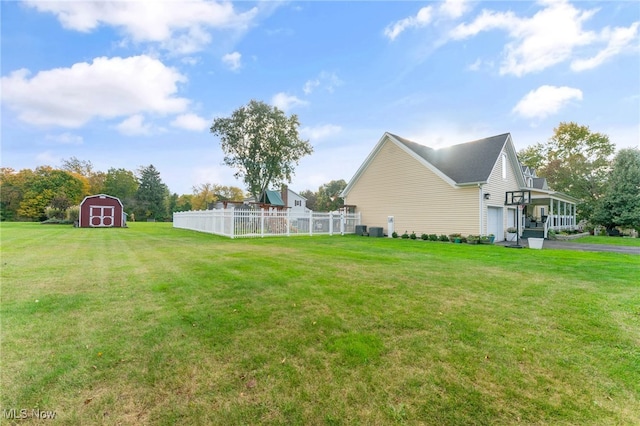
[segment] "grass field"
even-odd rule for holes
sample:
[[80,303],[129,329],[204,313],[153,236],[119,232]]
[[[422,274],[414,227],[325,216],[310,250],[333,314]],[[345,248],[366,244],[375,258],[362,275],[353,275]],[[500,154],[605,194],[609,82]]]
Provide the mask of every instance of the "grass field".
[[[1,223],[1,348],[0,357],[2,425],[13,409],[53,411],[62,424],[229,424],[372,425],[381,424],[490,425],[532,424],[567,425],[636,425],[640,423],[640,256],[553,250],[512,250],[501,247],[348,236],[233,240],[172,228],[170,224],[132,223],[130,229],[75,229],[70,227]],[[22,423],[38,423],[33,417]]]
[[591,244],[610,245],[622,246],[635,247],[640,247],[640,238],[617,237],[601,236],[587,236],[572,240],[570,241],[577,243]]

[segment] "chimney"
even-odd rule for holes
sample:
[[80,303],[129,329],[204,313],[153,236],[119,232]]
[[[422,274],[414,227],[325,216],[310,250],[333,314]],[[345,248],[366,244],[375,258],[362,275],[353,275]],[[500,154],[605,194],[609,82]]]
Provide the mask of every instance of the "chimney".
[[285,207],[288,207],[288,189],[287,185],[282,185],[281,190],[281,197],[284,203]]

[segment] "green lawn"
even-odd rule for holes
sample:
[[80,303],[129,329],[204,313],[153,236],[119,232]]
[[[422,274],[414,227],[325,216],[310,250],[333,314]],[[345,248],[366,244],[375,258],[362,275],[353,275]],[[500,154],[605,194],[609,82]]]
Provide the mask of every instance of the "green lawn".
[[640,247],[640,238],[619,237],[599,236],[586,236],[569,241],[573,242],[587,244],[615,245],[619,246]]
[[172,228],[170,224],[132,223],[130,229],[75,229],[70,227],[1,223],[1,405],[3,417],[11,408],[54,411],[63,424],[266,424],[335,425],[417,424],[456,425],[465,424],[636,425],[640,422],[640,256],[552,250],[514,250],[501,247],[348,236],[233,240]]

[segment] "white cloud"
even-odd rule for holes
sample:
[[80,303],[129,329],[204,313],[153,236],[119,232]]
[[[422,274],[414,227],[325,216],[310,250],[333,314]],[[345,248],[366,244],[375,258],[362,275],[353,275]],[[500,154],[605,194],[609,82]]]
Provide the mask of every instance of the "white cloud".
[[192,131],[197,131],[199,132],[209,128],[211,123],[205,119],[193,113],[184,114],[177,117],[171,123],[172,126]]
[[439,10],[441,14],[449,18],[456,19],[461,17],[465,13],[470,9],[469,1],[465,0],[446,0],[440,5]]
[[576,59],[571,64],[571,68],[575,71],[582,71],[594,68],[600,65],[612,57],[628,49],[633,49],[638,50],[638,31],[640,23],[636,22],[627,28],[623,28],[619,27],[612,30],[605,28],[602,32],[600,38],[607,42],[607,46],[593,57],[586,59]]
[[295,96],[286,94],[287,93],[280,92],[273,96],[272,101],[271,99],[271,104],[284,111],[287,111],[294,107],[299,106],[304,106],[308,104],[308,102],[300,99]]
[[340,86],[344,83],[337,75],[336,73],[332,72],[322,71],[316,79],[308,80],[305,84],[303,88],[304,93],[308,95],[312,93],[315,89],[320,88],[329,92],[332,93],[334,92],[335,88]]
[[565,86],[560,87],[545,85],[535,90],[531,91],[520,100],[517,105],[513,108],[513,112],[525,118],[532,119],[543,119],[556,113],[570,102],[574,100],[582,100],[583,96],[582,91],[578,89]]
[[71,133],[66,132],[56,135],[45,135],[45,139],[54,143],[65,145],[79,145],[83,144],[83,137],[79,135],[75,135]]
[[[518,76],[541,71],[552,66],[573,59],[572,68],[577,71],[594,67],[598,65],[608,58],[619,53],[632,43],[637,36],[638,22],[627,28],[604,29],[600,34],[583,29],[583,25],[597,13],[596,9],[581,11],[565,0],[541,2],[545,7],[529,18],[516,16],[513,12],[497,12],[485,10],[471,22],[458,25],[450,33],[450,37],[455,40],[459,40],[475,36],[484,31],[497,30],[505,30],[511,40],[504,47],[500,73]],[[592,58],[584,60],[574,58],[578,49],[593,45],[600,42],[607,44],[605,49]]]
[[136,114],[126,119],[117,125],[116,129],[121,133],[128,136],[143,135],[149,135],[152,133],[150,125],[144,122],[144,117],[140,114]]
[[320,85],[320,81],[317,79],[313,80],[308,80],[305,84],[303,88],[303,92],[308,95],[309,94],[310,94]]
[[342,130],[342,126],[328,124],[314,127],[304,127],[300,128],[300,133],[303,138],[309,139],[312,143],[317,142],[340,133]]
[[29,77],[29,71],[24,69],[16,71],[1,79],[3,101],[16,111],[21,120],[34,125],[52,125],[71,128],[80,127],[94,118],[113,118],[146,112],[160,114],[179,113],[185,110],[190,102],[186,98],[175,97],[178,83],[186,81],[184,76],[156,59],[143,55],[126,58],[95,58],[92,63],[77,63],[69,68],[59,68],[40,72],[33,77]]
[[238,52],[234,52],[226,54],[222,57],[222,59],[223,63],[229,67],[232,71],[235,71],[241,68],[241,54]]
[[433,9],[431,6],[427,6],[420,9],[416,15],[405,18],[387,26],[384,31],[384,33],[389,39],[393,41],[403,32],[408,29],[422,27],[427,25],[432,21],[433,15]]
[[129,38],[136,42],[156,42],[163,48],[176,53],[187,54],[203,49],[212,40],[207,30],[214,28],[245,30],[256,16],[258,11],[255,7],[243,13],[237,13],[232,2],[221,2],[197,0],[183,1],[146,1],[142,0],[114,1],[63,1],[25,0],[25,3],[41,12],[54,13],[64,28],[84,32],[90,32],[102,25],[117,27]]
[[38,164],[50,165],[53,164],[59,164],[61,161],[61,157],[59,156],[54,155],[51,151],[47,151],[37,154],[35,158]]

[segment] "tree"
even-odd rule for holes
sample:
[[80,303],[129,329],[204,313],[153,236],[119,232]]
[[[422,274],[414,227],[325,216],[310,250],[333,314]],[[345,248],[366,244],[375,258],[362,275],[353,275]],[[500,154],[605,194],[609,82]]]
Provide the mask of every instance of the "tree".
[[16,220],[18,216],[17,212],[21,202],[27,189],[27,184],[32,178],[34,174],[31,169],[24,169],[18,172],[11,168],[0,168],[0,220]]
[[86,160],[80,160],[75,157],[70,158],[62,161],[62,169],[71,173],[79,177],[83,177],[87,183],[87,195],[92,194],[98,194],[104,192],[103,187],[106,176],[103,172],[93,170],[93,166],[91,162]]
[[40,166],[26,178],[24,193],[17,212],[20,217],[36,220],[45,218],[45,208],[51,204],[55,200],[56,205],[61,207],[79,204],[86,194],[87,186],[86,181],[72,173],[62,170],[54,169],[49,166]]
[[139,168],[139,186],[135,195],[135,216],[138,218],[163,220],[168,216],[167,199],[170,195],[167,187],[161,180],[159,171],[152,165]]
[[315,206],[318,211],[336,211],[344,204],[344,200],[339,196],[346,187],[347,185],[346,181],[342,180],[333,180],[319,187]]
[[605,188],[605,193],[596,206],[593,217],[593,222],[611,229],[617,226],[631,228],[640,229],[640,149],[624,149],[619,151],[614,160],[612,170]]
[[139,186],[138,180],[134,173],[128,170],[121,168],[117,169],[111,167],[106,173],[103,185],[103,192],[109,195],[119,198],[129,213],[134,202],[135,196]]
[[306,207],[311,210],[316,210],[317,193],[310,190],[305,190],[301,192],[300,191],[300,195],[306,199]]
[[208,204],[213,202],[217,200],[215,192],[214,185],[210,183],[205,183],[193,187],[193,194],[191,199],[191,203],[194,210],[205,210],[208,208]]
[[298,134],[299,121],[295,114],[288,117],[280,109],[252,99],[248,105],[241,107],[233,112],[231,117],[215,119],[210,129],[212,133],[220,138],[222,148],[225,154],[224,164],[237,169],[235,178],[243,178],[249,192],[257,199],[271,185],[278,187],[284,183],[290,183],[294,168],[301,158],[312,153],[313,149],[309,142],[301,139]]
[[545,143],[540,143],[519,152],[519,157],[524,165],[534,168],[539,176],[546,178],[550,187],[554,190],[565,193],[581,200],[578,204],[578,214],[580,218],[589,218],[592,214],[598,199],[602,196],[604,187],[610,167],[610,158],[615,151],[615,147],[607,135],[591,132],[588,126],[581,126],[572,122],[562,122],[554,131],[553,136]]

